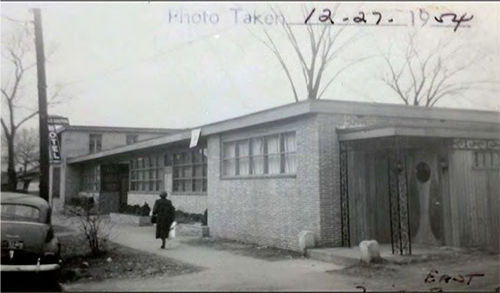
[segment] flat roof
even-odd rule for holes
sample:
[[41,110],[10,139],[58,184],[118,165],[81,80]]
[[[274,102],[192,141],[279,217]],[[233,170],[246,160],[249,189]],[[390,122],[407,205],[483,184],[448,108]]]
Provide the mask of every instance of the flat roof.
[[187,129],[160,128],[151,128],[129,127],[125,127],[103,126],[79,125],[65,125],[58,128],[57,132],[59,133],[65,131],[70,131],[93,132],[113,132],[136,133],[151,133],[166,134],[175,132],[183,131]]
[[[78,163],[132,152],[157,147],[163,145],[190,139],[192,130],[201,128],[201,135],[206,136],[282,120],[302,116],[308,114],[317,114],[321,113],[366,116],[423,119],[429,119],[445,121],[477,122],[482,123],[496,124],[500,126],[500,112],[491,111],[443,108],[436,107],[432,108],[413,106],[390,104],[324,100],[307,100],[297,103],[293,103],[213,123],[179,131],[165,136],[107,150],[101,152],[74,158],[68,159],[68,163]],[[396,130],[393,125],[392,133],[402,133],[400,129]],[[487,131],[489,136],[495,131]]]

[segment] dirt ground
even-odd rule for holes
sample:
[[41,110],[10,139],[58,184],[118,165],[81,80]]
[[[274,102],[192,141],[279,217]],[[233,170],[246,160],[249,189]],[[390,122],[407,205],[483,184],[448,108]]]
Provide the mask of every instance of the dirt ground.
[[238,241],[217,239],[218,238],[210,238],[207,237],[203,238],[192,239],[180,241],[182,243],[193,246],[200,246],[212,248],[212,249],[229,251],[234,254],[247,256],[268,261],[277,261],[289,259],[296,259],[303,258],[302,254],[297,252],[270,247],[251,244]]
[[355,265],[339,271],[329,272],[333,274],[343,274],[348,276],[352,286],[362,292],[376,291],[411,292],[417,291],[432,292],[448,292],[453,291],[480,292],[499,292],[500,280],[500,255],[476,251],[475,253],[470,251],[451,255],[437,255],[418,262],[398,263],[385,262],[380,264],[364,265]]
[[[473,291],[494,292],[500,285],[499,264],[500,256],[477,251],[470,252],[413,258],[411,262],[400,263],[388,262],[369,266],[357,265],[345,268],[305,259],[300,253],[262,246],[213,238],[203,238],[181,237],[172,242],[166,250],[159,249],[153,236],[154,230],[150,227],[114,227],[115,235],[109,245],[109,255],[105,257],[84,259],[76,256],[85,254],[84,238],[79,239],[69,235],[69,239],[63,240],[63,254],[68,268],[79,275],[79,279],[69,275],[64,285],[65,291],[138,291],[219,290],[243,291],[247,289],[256,291],[291,290],[305,291],[318,290],[363,292],[386,291],[390,292],[435,291]],[[470,274],[483,274],[470,279]],[[112,262],[106,261],[109,256]],[[82,263],[87,261],[88,267]]]
[[106,253],[99,256],[92,256],[87,246],[83,235],[72,235],[68,236],[60,237],[62,248],[63,268],[60,274],[60,282],[64,284],[79,282],[80,283],[84,282],[101,281],[112,279],[127,279],[160,276],[173,276],[193,273],[202,270],[201,268],[172,259],[159,258],[153,254],[126,247],[110,242],[106,244]]

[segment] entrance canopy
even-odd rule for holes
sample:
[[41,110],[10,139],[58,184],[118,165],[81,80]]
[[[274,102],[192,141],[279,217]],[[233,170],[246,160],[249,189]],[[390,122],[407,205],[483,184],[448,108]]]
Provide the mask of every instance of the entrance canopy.
[[[443,121],[427,121],[423,120],[409,125],[376,125],[345,129],[336,129],[340,143],[340,184],[342,231],[342,242],[345,247],[365,239],[376,239],[382,243],[392,243],[393,253],[411,254],[411,243],[430,245],[448,245],[461,246],[464,240],[484,246],[490,243],[497,243],[494,237],[484,236],[474,236],[471,231],[480,231],[481,226],[460,226],[456,220],[470,214],[472,210],[471,206],[484,208],[478,217],[485,223],[495,223],[497,210],[487,210],[498,195],[498,189],[489,186],[489,177],[494,178],[491,170],[480,169],[482,163],[491,169],[499,148],[500,124],[448,123],[444,125]],[[499,228],[483,228],[488,232],[483,235],[494,234]]]
[[337,130],[339,141],[344,141],[379,138],[395,136],[420,137],[449,138],[489,139],[498,139],[500,136],[500,127],[497,125],[479,126],[471,125],[463,126],[465,125],[449,126],[429,125],[430,123],[425,124],[414,124],[410,126],[384,125],[380,125],[356,128],[342,129]]

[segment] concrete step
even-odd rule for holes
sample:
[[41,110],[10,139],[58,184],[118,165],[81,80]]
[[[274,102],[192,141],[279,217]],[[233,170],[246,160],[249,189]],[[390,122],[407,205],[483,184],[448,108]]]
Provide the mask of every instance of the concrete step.
[[[348,248],[343,251],[345,249],[339,248],[317,248],[315,249],[308,249],[306,256],[309,258],[322,261],[337,264],[335,265],[348,266],[358,264],[360,261],[359,257],[352,255],[352,253]],[[345,254],[341,252],[346,252]]]

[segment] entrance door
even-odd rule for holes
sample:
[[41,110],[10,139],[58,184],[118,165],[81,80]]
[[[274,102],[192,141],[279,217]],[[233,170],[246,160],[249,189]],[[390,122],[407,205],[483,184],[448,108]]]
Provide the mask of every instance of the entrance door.
[[127,177],[123,177],[121,178],[120,187],[120,207],[123,205],[127,204],[127,197],[129,185],[129,182]]
[[443,242],[443,218],[442,197],[440,183],[438,160],[437,154],[426,151],[416,151],[408,154],[407,159],[408,173],[407,171],[410,221],[410,233],[413,243],[431,245],[441,245]]

